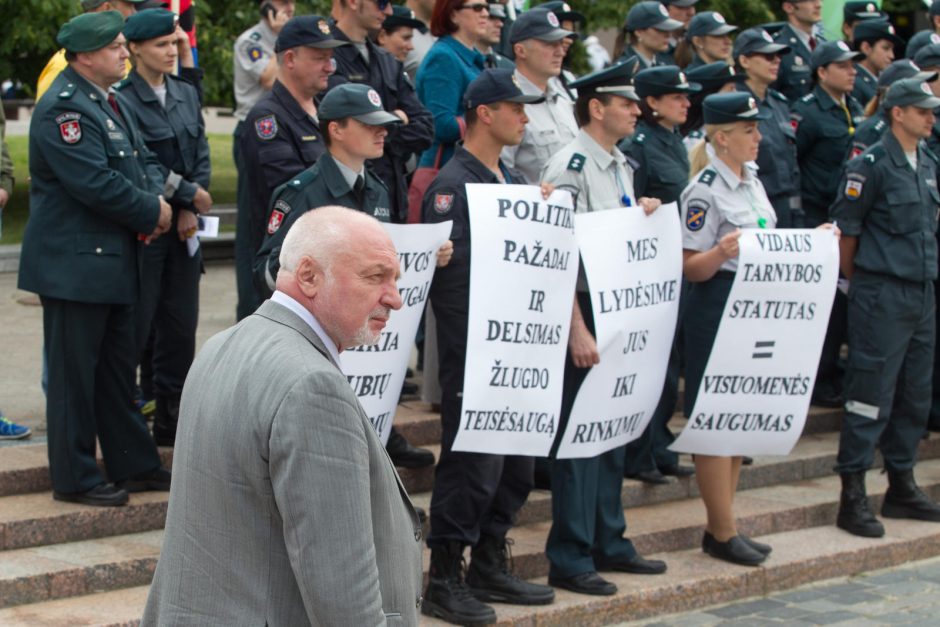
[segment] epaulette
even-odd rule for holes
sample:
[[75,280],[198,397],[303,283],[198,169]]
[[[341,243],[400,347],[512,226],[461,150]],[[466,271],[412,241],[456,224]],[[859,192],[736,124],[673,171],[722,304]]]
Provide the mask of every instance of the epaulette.
[[811,92],[807,94],[800,98],[800,102],[804,102],[808,103],[812,101],[816,98],[815,92]]
[[577,172],[581,172],[586,161],[586,157],[579,153],[573,153],[567,165],[567,170],[569,170]]
[[697,182],[702,183],[709,186],[713,183],[717,174],[716,170],[706,169],[705,168],[699,177]]
[[790,102],[785,95],[780,92],[773,89],[768,88],[767,93],[769,96],[786,103]]
[[126,77],[114,86],[115,91],[120,91],[128,87],[131,83],[130,77]]
[[285,183],[285,187],[296,189],[300,189],[316,178],[316,173],[314,172],[312,167],[311,167],[304,170]]
[[886,126],[886,122],[883,120],[878,120],[874,126],[874,130],[879,131],[880,131]]
[[260,41],[262,37],[261,38],[261,34],[256,31],[254,31],[250,33],[249,38],[253,41]]
[[63,99],[70,99],[73,95],[77,89],[75,83],[68,83],[58,94],[58,98]]
[[878,142],[866,150],[860,157],[870,163],[875,163],[887,154],[887,152],[881,142]]
[[924,151],[935,163],[940,164],[940,157],[933,152],[927,144],[925,140],[920,140],[920,144]]
[[646,136],[645,138],[645,133],[638,133],[633,137],[632,142],[641,145],[645,142]]
[[630,156],[631,155],[624,155],[626,163],[629,167],[635,171],[641,167],[641,164]]

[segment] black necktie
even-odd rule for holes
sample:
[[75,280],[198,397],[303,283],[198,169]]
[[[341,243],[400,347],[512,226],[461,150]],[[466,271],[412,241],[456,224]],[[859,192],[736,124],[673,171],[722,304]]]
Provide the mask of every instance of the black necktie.
[[363,176],[359,175],[361,176],[357,176],[356,180],[353,186],[353,192],[355,196],[361,205],[363,198],[363,192],[365,185]]

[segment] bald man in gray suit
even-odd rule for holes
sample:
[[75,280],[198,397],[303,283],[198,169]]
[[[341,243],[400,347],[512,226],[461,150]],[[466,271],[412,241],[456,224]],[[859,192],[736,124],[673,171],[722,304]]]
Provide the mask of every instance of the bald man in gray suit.
[[144,625],[267,625],[271,627],[311,625],[417,625],[421,582],[421,528],[412,504],[381,443],[337,363],[340,350],[375,342],[392,309],[400,309],[397,253],[380,223],[365,214],[333,206],[308,212],[293,225],[283,244],[275,295],[254,314],[209,340],[196,358],[183,391],[164,544],[143,618]]

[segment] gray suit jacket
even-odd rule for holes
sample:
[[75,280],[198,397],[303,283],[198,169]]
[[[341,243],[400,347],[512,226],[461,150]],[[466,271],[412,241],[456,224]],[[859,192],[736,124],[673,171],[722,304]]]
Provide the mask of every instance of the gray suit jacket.
[[420,524],[408,495],[351,387],[318,337],[303,320],[283,306],[267,300],[255,314],[209,340],[194,361],[184,388],[173,465],[173,478],[163,547],[143,618],[143,625],[357,626],[417,624],[422,577]]

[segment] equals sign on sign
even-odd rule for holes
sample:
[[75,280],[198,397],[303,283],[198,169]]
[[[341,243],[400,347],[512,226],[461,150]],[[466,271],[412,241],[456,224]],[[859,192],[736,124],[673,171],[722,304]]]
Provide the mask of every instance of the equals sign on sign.
[[752,355],[752,359],[761,359],[772,358],[773,354],[772,350],[775,345],[775,341],[757,341],[754,346],[756,351]]

